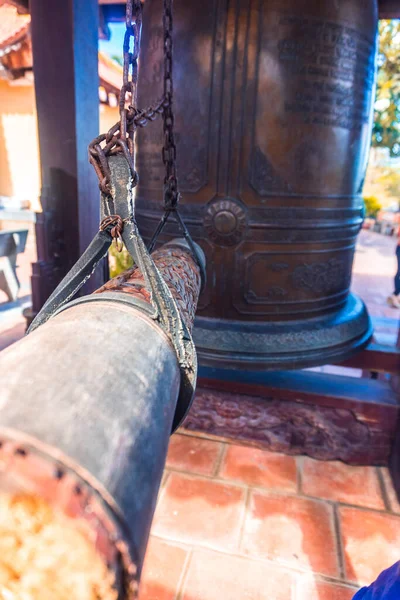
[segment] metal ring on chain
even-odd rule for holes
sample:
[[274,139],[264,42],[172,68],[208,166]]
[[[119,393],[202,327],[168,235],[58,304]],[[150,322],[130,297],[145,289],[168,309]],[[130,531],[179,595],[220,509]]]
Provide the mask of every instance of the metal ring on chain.
[[[123,152],[121,145],[121,121],[119,121],[111,127],[107,133],[99,136],[92,141],[89,146],[89,161],[94,168],[99,180],[99,187],[102,192],[107,195],[111,195],[111,191],[109,185],[110,180],[109,175],[109,170],[104,167],[104,161],[107,161],[107,157],[119,152]],[[135,131],[139,127],[143,128],[150,122],[155,121],[163,112],[167,105],[167,101],[164,96],[160,101],[146,109],[137,109],[130,104],[126,110],[126,117],[127,129]],[[137,184],[137,174],[135,170],[132,174],[134,180]]]
[[124,222],[122,218],[118,215],[111,215],[104,218],[100,224],[99,231],[104,231],[109,230],[109,232],[115,242],[118,253],[122,251],[123,247],[122,233],[124,228]]

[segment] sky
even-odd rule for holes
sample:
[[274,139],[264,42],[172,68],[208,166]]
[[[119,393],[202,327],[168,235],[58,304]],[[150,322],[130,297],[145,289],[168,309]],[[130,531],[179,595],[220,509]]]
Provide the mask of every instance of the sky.
[[109,28],[111,33],[111,37],[109,41],[103,40],[99,40],[99,50],[111,56],[120,56],[122,59],[122,48],[125,30],[125,21],[120,23],[110,23]]

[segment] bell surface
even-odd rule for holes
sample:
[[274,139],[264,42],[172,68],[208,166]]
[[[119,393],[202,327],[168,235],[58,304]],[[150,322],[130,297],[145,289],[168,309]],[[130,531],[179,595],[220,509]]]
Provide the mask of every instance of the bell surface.
[[[201,365],[261,369],[303,368],[337,361],[366,346],[373,332],[364,303],[350,292],[352,267],[356,241],[363,219],[362,190],[370,144],[375,83],[377,8],[375,0],[342,0],[333,3],[314,0],[174,0],[174,102],[179,184],[183,195],[181,212],[195,241],[202,247],[207,259],[207,284],[199,303],[194,337]],[[164,137],[161,118],[138,132],[138,170],[140,177],[136,198],[139,228],[146,239],[150,238],[161,216],[164,170],[160,150]],[[163,30],[158,3],[146,2],[139,79],[139,104],[144,109],[163,94]],[[178,228],[172,221],[165,230],[163,242],[176,236]]]

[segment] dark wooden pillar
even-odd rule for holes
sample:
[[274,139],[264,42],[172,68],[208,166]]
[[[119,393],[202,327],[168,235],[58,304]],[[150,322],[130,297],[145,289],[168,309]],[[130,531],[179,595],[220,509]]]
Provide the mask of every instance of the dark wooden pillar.
[[[397,420],[397,421],[396,433],[391,455],[390,462],[390,470],[395,490],[400,503],[400,415]],[[398,364],[398,373],[391,376],[391,384],[392,388],[396,394],[398,403],[400,404],[400,377],[399,373],[400,367]],[[400,328],[399,331],[396,347],[400,350]]]
[[379,12],[379,19],[395,19],[400,17],[400,0],[379,0],[378,4]]
[[[397,421],[396,433],[390,460],[390,471],[399,502],[400,502],[400,415]],[[398,402],[400,405],[400,361],[398,361],[398,368],[397,373],[391,375],[391,384],[392,388],[397,395]],[[400,351],[400,328],[399,328],[396,347]]]
[[[37,237],[38,261],[33,266],[32,286],[33,312],[37,312],[51,292],[91,240],[99,224],[99,192],[96,178],[87,159],[87,145],[99,132],[98,65],[98,0],[65,0],[58,2],[51,0],[31,0],[31,27],[42,183],[42,193],[41,197],[43,213],[38,214],[36,231]],[[91,291],[102,283],[103,278],[100,270],[92,278],[85,291]]]

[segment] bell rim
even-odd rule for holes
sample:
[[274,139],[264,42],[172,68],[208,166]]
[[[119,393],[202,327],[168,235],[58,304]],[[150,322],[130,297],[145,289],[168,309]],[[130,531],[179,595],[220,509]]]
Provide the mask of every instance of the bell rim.
[[349,294],[347,301],[341,310],[317,319],[306,321],[281,321],[271,322],[255,321],[243,322],[197,317],[193,334],[200,367],[212,367],[228,369],[238,369],[270,371],[312,368],[345,360],[366,347],[373,336],[373,326],[364,302],[357,295]]

